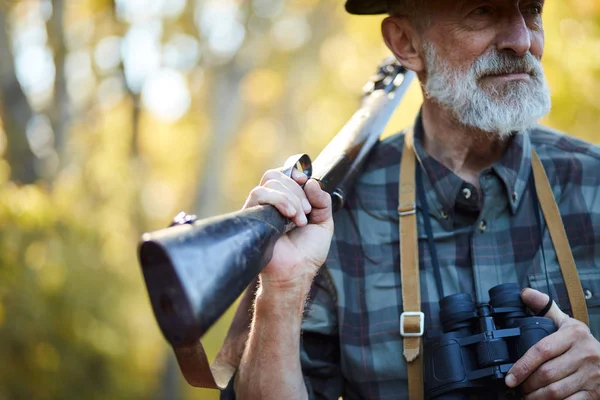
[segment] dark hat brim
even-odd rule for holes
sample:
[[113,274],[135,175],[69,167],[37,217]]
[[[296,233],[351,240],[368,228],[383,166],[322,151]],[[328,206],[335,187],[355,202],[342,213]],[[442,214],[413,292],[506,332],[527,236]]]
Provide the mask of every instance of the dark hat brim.
[[345,4],[345,8],[347,12],[357,15],[366,15],[383,14],[387,13],[387,9],[386,5],[385,0],[347,0]]

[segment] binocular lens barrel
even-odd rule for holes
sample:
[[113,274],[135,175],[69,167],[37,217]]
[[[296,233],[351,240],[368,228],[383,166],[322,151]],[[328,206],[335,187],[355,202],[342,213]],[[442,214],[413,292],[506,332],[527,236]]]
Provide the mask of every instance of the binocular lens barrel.
[[517,283],[508,283],[500,285],[494,287],[489,290],[490,303],[493,307],[497,308],[502,307],[524,307],[523,303],[520,296],[521,290]]
[[472,320],[476,314],[476,308],[471,296],[467,293],[459,293],[447,296],[440,301],[440,317],[444,332],[449,332],[470,326]]

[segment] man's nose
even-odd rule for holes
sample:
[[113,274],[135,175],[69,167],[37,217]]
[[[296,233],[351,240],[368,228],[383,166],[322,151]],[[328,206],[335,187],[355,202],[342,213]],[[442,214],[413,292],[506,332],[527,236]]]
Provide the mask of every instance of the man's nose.
[[497,46],[499,51],[511,52],[517,55],[521,56],[527,53],[531,47],[531,33],[523,16],[519,14],[505,20],[501,24],[497,38]]

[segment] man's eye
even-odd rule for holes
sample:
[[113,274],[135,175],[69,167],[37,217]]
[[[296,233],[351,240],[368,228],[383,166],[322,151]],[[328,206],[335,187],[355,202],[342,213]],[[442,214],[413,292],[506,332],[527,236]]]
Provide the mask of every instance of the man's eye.
[[483,7],[479,7],[471,12],[474,14],[477,15],[487,15],[491,13],[492,13],[492,11],[491,7],[487,6],[481,6]]
[[527,8],[523,11],[525,14],[538,15],[542,14],[542,7],[540,6],[532,6]]

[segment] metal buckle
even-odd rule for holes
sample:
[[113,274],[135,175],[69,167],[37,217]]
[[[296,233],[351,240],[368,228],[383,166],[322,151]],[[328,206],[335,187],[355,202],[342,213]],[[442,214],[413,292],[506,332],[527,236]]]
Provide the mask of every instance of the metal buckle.
[[[403,312],[400,317],[400,332],[401,336],[406,337],[422,337],[424,333],[424,312]],[[406,333],[404,327],[405,317],[414,317],[419,316],[419,324],[420,328],[418,333]]]
[[398,213],[400,216],[404,216],[416,214],[416,203],[412,202],[414,203],[408,203],[400,204],[398,207]]

